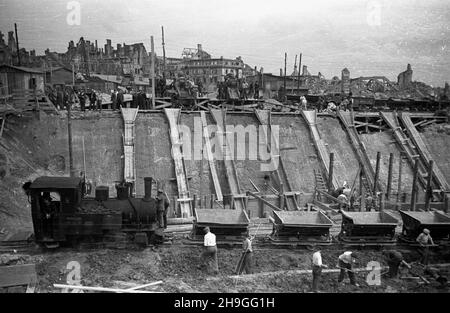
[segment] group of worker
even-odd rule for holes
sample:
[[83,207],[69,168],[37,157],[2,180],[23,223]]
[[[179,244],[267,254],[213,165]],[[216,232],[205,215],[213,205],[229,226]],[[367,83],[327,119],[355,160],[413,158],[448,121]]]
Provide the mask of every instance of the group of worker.
[[[204,227],[205,232],[203,250],[200,257],[200,269],[206,269],[209,274],[219,274],[218,264],[216,236],[211,231],[209,227]],[[342,284],[347,275],[352,286],[359,287],[357,282],[353,265],[358,258],[358,254],[351,251],[346,251],[338,256],[337,265],[340,270],[339,276],[337,282]],[[252,264],[253,266],[253,251],[252,242],[254,238],[247,232],[242,245],[242,253],[236,269],[236,274],[240,275],[244,273],[249,274],[253,273]],[[382,253],[389,268],[387,275],[390,278],[395,278],[398,276],[399,268],[404,264],[410,267],[404,260],[402,253],[396,250],[383,250]],[[322,269],[329,267],[323,263],[320,246],[317,246],[312,256],[312,291],[318,293]],[[429,246],[434,244],[428,229],[423,229],[423,232],[418,236],[416,240],[419,244],[419,252],[421,256],[420,263],[426,266],[428,265],[428,252]]]

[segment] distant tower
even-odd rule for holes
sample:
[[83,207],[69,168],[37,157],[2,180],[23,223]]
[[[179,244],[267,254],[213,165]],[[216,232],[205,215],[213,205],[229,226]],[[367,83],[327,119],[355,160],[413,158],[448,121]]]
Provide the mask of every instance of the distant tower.
[[408,87],[412,84],[412,79],[413,71],[410,64],[407,65],[407,70],[403,72],[401,72],[398,76],[398,84],[400,88],[400,89],[404,89]]
[[341,73],[341,83],[342,81],[341,88],[341,93],[345,94],[349,94],[350,90],[350,73],[348,69],[346,68],[344,68]]
[[311,75],[308,70],[308,67],[305,65],[303,65],[302,70],[302,76],[309,76]]
[[18,52],[17,51],[16,43],[13,31],[9,31],[8,34],[8,48],[14,53]]

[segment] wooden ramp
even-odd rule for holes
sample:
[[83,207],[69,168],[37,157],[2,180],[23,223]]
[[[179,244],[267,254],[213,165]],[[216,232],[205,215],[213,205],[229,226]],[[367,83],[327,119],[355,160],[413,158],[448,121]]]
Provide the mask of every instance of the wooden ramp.
[[[418,147],[414,145],[408,137],[403,131],[398,122],[396,113],[392,112],[380,112],[381,116],[386,123],[393,132],[394,137],[396,141],[400,146],[402,151],[407,158],[411,168],[414,168],[415,159],[419,157]],[[423,188],[426,188],[426,178],[427,174],[426,165],[420,157],[419,159],[419,172],[418,178],[420,183]]]
[[270,147],[273,146],[276,148],[276,152],[280,153],[280,149],[278,139],[272,134],[271,129],[271,110],[255,110],[256,117],[261,125],[267,125],[269,131],[270,129],[271,136],[270,140],[272,145],[269,145],[269,142],[265,135],[263,138],[263,142],[259,143],[266,146],[269,153],[271,153],[271,162],[274,158],[278,158],[279,165],[273,172],[280,187],[279,191],[285,198],[285,203],[289,211],[290,210],[298,210],[299,208],[297,202],[290,183],[282,160],[281,155],[273,155],[273,151],[271,151]]
[[193,216],[193,211],[191,205],[191,200],[189,197],[189,191],[185,165],[182,148],[182,140],[180,136],[178,125],[179,125],[179,120],[181,116],[181,109],[169,109],[165,108],[164,111],[169,122],[169,129],[171,145],[171,151],[175,166],[175,171],[177,183],[178,191],[178,200],[180,203],[180,208],[182,217],[189,217]]
[[125,108],[121,108],[122,115],[124,122],[124,134],[123,138],[124,150],[124,178],[126,182],[132,183],[133,189],[133,194],[135,195],[136,190],[135,186],[136,182],[135,152],[135,121],[139,108]]
[[[417,151],[422,160],[427,164],[429,164],[429,161],[433,159],[431,155],[416,128],[413,123],[411,119],[411,113],[404,112],[400,114],[400,118],[402,122],[405,127],[408,134],[413,142],[413,144],[417,147]],[[445,177],[435,162],[433,168],[433,177],[437,182],[437,183],[443,191],[450,191],[450,184],[446,181]]]
[[223,147],[220,147],[223,155],[226,172],[231,194],[232,194],[234,203],[233,204],[235,209],[240,210],[245,210],[245,203],[244,198],[241,192],[238,178],[234,161],[234,156],[232,156],[230,151],[228,139],[226,135],[225,122],[226,115],[225,111],[215,109],[210,111],[212,115],[215,122],[219,129],[216,133],[216,137],[222,135]]
[[[338,111],[337,115],[340,119],[343,124],[350,139],[353,148],[356,154],[358,161],[362,167],[363,171],[369,190],[365,190],[371,194],[374,189],[374,180],[375,174],[368,157],[367,152],[361,140],[353,122],[351,116],[351,112]],[[379,183],[376,189],[381,190]]]
[[[319,156],[326,171],[327,177],[329,174],[329,167],[330,161],[329,152],[326,146],[324,140],[320,136],[319,132],[317,128],[317,114],[315,110],[311,110],[307,111],[303,109],[301,112],[304,118],[307,122],[316,148],[319,154]],[[334,175],[332,182],[334,190],[335,189],[339,188],[339,183]]]
[[207,127],[206,115],[204,111],[200,112],[201,117],[203,133],[203,137],[205,140],[205,146],[208,160],[210,169],[211,177],[212,177],[215,190],[217,199],[220,202],[224,201],[223,200],[223,196],[220,185],[213,156],[211,149],[210,136],[210,134]]
[[26,89],[14,89],[12,95],[11,104],[14,109],[18,111],[37,111],[41,110],[47,113],[57,113],[58,111],[48,98],[44,92],[38,90]]

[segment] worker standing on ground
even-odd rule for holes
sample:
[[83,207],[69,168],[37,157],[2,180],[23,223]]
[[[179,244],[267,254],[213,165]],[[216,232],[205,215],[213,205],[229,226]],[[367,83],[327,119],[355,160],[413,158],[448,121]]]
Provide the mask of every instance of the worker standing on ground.
[[158,187],[156,199],[157,201],[157,219],[159,227],[159,228],[163,228],[166,229],[167,227],[167,215],[168,207],[170,206],[170,202],[165,192],[164,192],[162,183],[158,183]]
[[205,235],[204,238],[204,244],[203,251],[200,257],[201,259],[201,265],[207,269],[208,273],[218,274],[217,250],[216,241],[216,236],[210,232],[210,227],[205,227],[204,230]]
[[241,259],[238,265],[238,269],[237,274],[240,275],[245,271],[246,274],[253,274],[252,263],[253,265],[253,253],[252,242],[254,238],[251,236],[249,232],[247,232],[245,238],[243,242],[243,249]]
[[313,277],[312,286],[312,291],[314,292],[318,292],[318,286],[320,282],[321,275],[323,267],[327,268],[327,265],[323,264],[322,261],[321,250],[320,246],[316,248],[316,252],[313,253],[312,260],[312,273]]
[[352,265],[357,257],[357,255],[350,251],[345,252],[339,256],[338,261],[338,265],[341,270],[340,273],[338,280],[338,283],[340,283],[344,280],[345,276],[346,272],[347,273],[351,284],[357,287],[359,287],[359,286],[356,282],[354,273],[352,269]]
[[428,229],[424,228],[422,233],[418,236],[416,240],[420,245],[418,251],[421,256],[421,260],[420,262],[425,265],[428,265],[429,246],[434,244],[433,240]]
[[396,278],[398,276],[398,272],[399,268],[403,261],[403,256],[399,251],[395,250],[383,250],[382,253],[389,267],[388,277],[392,278]]
[[111,90],[111,102],[112,110],[114,110],[114,112],[117,108],[117,95],[115,90]]

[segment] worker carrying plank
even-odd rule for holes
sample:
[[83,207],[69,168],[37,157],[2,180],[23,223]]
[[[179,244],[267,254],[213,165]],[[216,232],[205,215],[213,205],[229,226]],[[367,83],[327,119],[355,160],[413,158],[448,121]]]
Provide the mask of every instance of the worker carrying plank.
[[240,275],[245,271],[246,274],[253,274],[252,263],[253,265],[253,253],[252,242],[255,236],[251,236],[249,232],[247,232],[245,237],[243,241],[243,249],[242,254],[237,266],[236,271],[236,275]]
[[419,247],[418,252],[421,256],[421,258],[420,262],[424,265],[428,265],[429,246],[434,244],[433,240],[430,234],[430,230],[424,228],[422,232],[416,239],[420,246]]
[[351,284],[359,288],[359,284],[357,284],[355,279],[355,275],[352,269],[352,264],[355,263],[357,258],[358,258],[356,254],[350,251],[346,251],[338,257],[338,267],[341,269],[340,274],[338,279],[338,283],[344,282],[343,281],[347,272]]
[[389,267],[388,277],[392,278],[396,278],[398,275],[399,267],[403,264],[405,264],[402,253],[396,250],[383,250],[382,253]]
[[312,291],[314,292],[318,292],[318,284],[319,286],[322,270],[322,268],[327,268],[328,266],[322,263],[321,248],[320,246],[316,246],[314,254],[313,252],[312,261],[312,273],[313,277],[312,286]]
[[201,264],[200,268],[206,267],[208,273],[218,274],[219,270],[218,269],[217,250],[216,241],[216,235],[211,232],[209,227],[205,227],[204,230],[205,235],[204,238],[204,244],[203,251],[200,256]]

